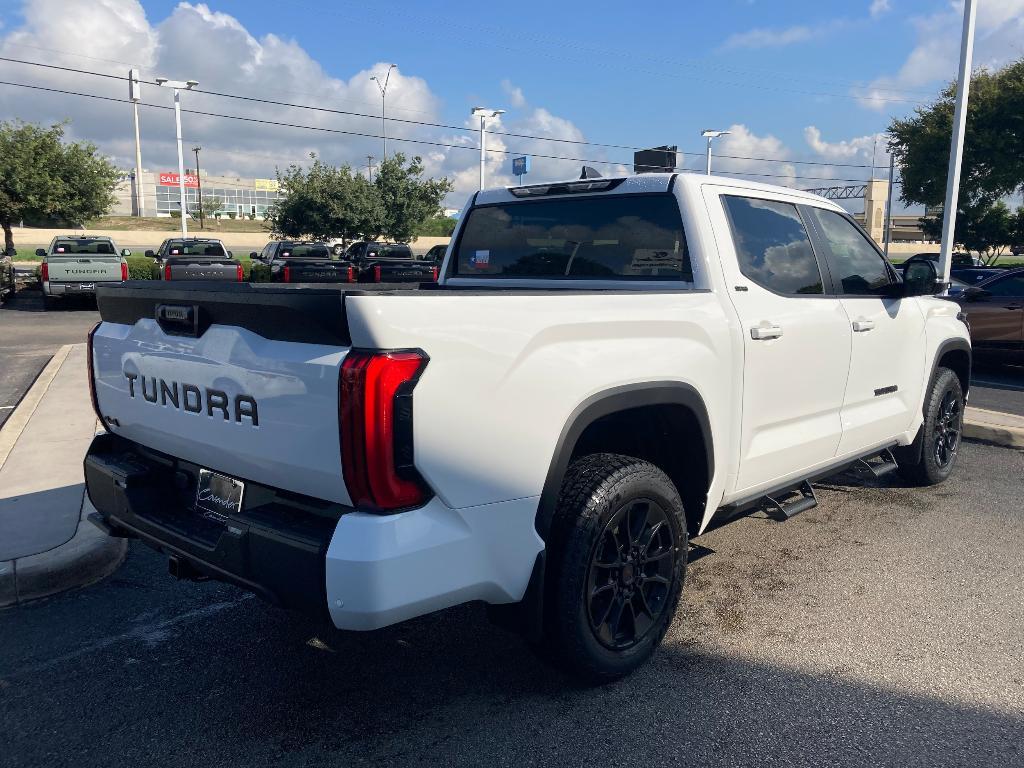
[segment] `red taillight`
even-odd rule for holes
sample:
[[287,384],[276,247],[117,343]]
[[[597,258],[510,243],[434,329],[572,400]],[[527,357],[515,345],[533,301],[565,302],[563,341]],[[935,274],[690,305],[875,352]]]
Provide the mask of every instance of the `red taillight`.
[[49,280],[48,268],[48,264],[44,261],[41,265],[41,281],[45,282]]
[[439,268],[435,266],[435,267],[432,268],[432,281],[437,282],[439,278]]
[[94,354],[94,335],[102,323],[98,323],[88,332],[87,343],[87,371],[89,388],[91,401],[94,412],[98,420],[106,427],[106,422],[100,411],[97,397],[95,381]]
[[283,268],[283,281],[287,283],[291,283],[291,270],[290,266],[285,265]]
[[164,266],[164,279],[168,281],[172,279],[172,272],[170,264]]
[[382,511],[390,511],[419,505],[427,499],[428,493],[414,467],[412,437],[412,390],[429,359],[420,351],[397,351],[383,352],[351,351],[345,358],[340,374],[339,411],[344,479],[353,505],[360,508]]
[[375,265],[373,268],[374,282],[378,283],[382,281],[382,271],[380,265]]
[[236,279],[238,282],[242,282],[244,278],[244,271],[242,265],[238,264],[236,267]]
[[121,281],[127,281],[129,277],[129,271],[128,266],[126,262],[122,261],[121,266]]
[[351,283],[355,282],[355,271],[353,266],[349,266],[347,269],[347,282]]

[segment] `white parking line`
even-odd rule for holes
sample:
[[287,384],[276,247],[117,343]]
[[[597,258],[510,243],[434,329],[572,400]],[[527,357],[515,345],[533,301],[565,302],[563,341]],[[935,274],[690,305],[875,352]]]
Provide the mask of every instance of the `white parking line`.
[[6,410],[13,409],[17,406],[0,406],[0,410]]

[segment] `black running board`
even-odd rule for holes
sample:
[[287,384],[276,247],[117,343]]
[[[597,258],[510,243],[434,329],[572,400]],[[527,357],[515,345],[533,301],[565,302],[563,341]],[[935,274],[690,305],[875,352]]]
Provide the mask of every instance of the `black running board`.
[[857,460],[852,467],[857,471],[870,474],[876,479],[883,478],[898,469],[898,464],[891,450],[887,448],[874,456],[867,457]]
[[800,485],[786,493],[775,497],[767,495],[763,498],[765,511],[771,518],[780,522],[785,521],[800,513],[816,507],[818,503],[811,483],[805,479]]

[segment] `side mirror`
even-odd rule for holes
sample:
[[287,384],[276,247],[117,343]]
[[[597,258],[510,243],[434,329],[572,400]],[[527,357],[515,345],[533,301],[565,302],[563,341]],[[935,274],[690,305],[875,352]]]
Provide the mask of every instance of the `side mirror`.
[[988,290],[974,286],[970,286],[965,288],[962,294],[965,300],[970,301],[975,301],[991,295]]
[[47,251],[45,249],[41,248],[37,248],[35,252],[35,255],[40,257],[44,257],[47,255]]
[[903,296],[914,296],[931,295],[937,292],[937,272],[935,264],[929,260],[908,261],[904,266],[903,272],[904,282]]
[[258,258],[258,253],[252,250],[249,254],[250,259],[254,259]]
[[152,249],[149,249],[145,250],[144,255],[147,257],[155,258],[155,253]]
[[131,257],[133,252],[130,249],[125,248],[121,250],[121,255],[126,258]]
[[227,251],[227,256],[229,257],[233,257],[233,252],[230,250]]

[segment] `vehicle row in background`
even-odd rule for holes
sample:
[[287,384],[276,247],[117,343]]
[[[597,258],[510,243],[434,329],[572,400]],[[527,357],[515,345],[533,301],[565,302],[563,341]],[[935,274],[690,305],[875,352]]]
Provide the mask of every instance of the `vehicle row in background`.
[[[987,266],[981,258],[967,253],[953,253],[951,261],[951,277],[970,285],[976,284],[1002,273],[1006,270],[998,267]],[[938,264],[940,259],[940,253],[920,253],[911,257],[908,261],[927,260]]]
[[1010,270],[1001,270],[999,274],[975,285],[967,287],[950,298],[960,304],[969,324],[972,343],[975,353],[1008,362],[1024,362],[1024,267]]
[[370,241],[359,241],[350,245],[341,258],[334,258],[335,246],[323,241],[278,240],[268,243],[260,253],[252,252],[249,257],[268,266],[272,281],[291,283],[332,283],[381,282],[416,283],[437,280],[438,262],[415,259],[408,244],[382,243]]

